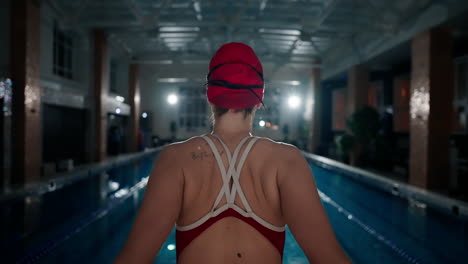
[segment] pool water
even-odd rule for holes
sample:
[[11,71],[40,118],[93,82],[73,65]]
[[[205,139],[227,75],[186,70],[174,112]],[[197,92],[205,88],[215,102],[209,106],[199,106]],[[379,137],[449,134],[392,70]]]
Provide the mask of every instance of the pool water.
[[459,219],[436,212],[417,203],[408,201],[397,197],[389,193],[382,192],[352,180],[347,177],[335,174],[325,169],[317,167],[312,167],[319,191],[323,193],[322,198],[323,202],[336,234],[342,245],[355,263],[465,263],[468,258],[468,237],[466,220]]
[[[27,232],[11,221],[11,230],[1,234],[0,244],[8,261],[23,263],[110,263],[118,253],[126,239],[144,192],[144,187],[155,157],[153,156],[139,162],[112,169],[100,176],[40,197],[28,197],[29,201],[39,199],[41,213],[34,218],[41,223]],[[420,205],[377,190],[349,178],[319,167],[311,165],[323,204],[340,243],[354,263],[465,263],[468,258],[468,240],[467,221],[433,211]],[[308,263],[307,259],[288,229],[287,232],[283,263]],[[154,263],[175,263],[175,235],[173,230],[162,247]],[[9,204],[10,211],[16,206]],[[22,204],[24,210],[24,200]]]

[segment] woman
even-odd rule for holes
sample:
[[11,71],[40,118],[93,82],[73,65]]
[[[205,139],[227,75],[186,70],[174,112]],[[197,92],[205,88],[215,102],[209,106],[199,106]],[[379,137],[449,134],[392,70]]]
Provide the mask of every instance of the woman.
[[230,43],[222,46],[211,60],[207,86],[207,97],[213,111],[213,132],[209,134],[165,147],[160,154],[150,177],[143,202],[128,240],[115,263],[151,263],[176,222],[176,246],[178,263],[281,263],[285,236],[284,230],[286,223],[311,263],[350,263],[338,244],[318,196],[311,171],[301,152],[295,147],[268,139],[251,136],[252,123],[256,110],[261,106],[264,88],[262,65],[251,48],[243,43]]

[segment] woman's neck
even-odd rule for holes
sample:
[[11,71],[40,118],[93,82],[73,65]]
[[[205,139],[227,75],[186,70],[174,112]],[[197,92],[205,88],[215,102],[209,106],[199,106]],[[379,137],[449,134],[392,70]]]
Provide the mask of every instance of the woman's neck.
[[250,115],[244,118],[244,113],[241,112],[237,113],[228,112],[220,117],[215,119],[213,130],[213,134],[221,135],[229,137],[244,136],[251,134],[252,126],[252,119],[253,115]]

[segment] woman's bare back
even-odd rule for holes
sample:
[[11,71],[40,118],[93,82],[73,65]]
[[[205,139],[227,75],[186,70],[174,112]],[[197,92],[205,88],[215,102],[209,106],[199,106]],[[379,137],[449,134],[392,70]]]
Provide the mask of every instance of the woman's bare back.
[[[185,248],[179,258],[179,263],[192,263],[196,262],[211,263],[281,263],[281,257],[277,249],[261,234],[248,224],[236,218],[228,217],[213,224]],[[210,147],[206,141],[198,136],[178,145],[178,148],[183,166],[184,180],[184,195],[181,212],[177,220],[178,226],[185,226],[193,223],[208,213],[212,207],[218,194],[222,187],[223,182],[220,170]],[[276,226],[284,226],[285,224],[281,211],[280,196],[277,181],[278,166],[281,163],[276,153],[280,144],[268,139],[260,138],[251,149],[240,173],[240,185],[253,212],[266,221]],[[223,147],[216,137],[210,135],[220,155],[227,171],[229,165],[227,156]],[[242,138],[225,139],[220,136],[232,154]],[[235,200],[235,204],[245,209],[238,195]],[[227,199],[223,198],[217,208],[225,204]],[[245,149],[245,145],[241,148],[240,153]]]

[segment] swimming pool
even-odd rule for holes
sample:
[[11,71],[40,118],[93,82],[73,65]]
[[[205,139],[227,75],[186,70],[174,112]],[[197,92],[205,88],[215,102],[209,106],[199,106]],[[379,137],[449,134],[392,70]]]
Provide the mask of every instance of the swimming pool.
[[[122,246],[130,230],[133,218],[142,199],[145,185],[156,155],[152,155],[137,162],[109,169],[105,172],[67,187],[35,197],[31,196],[2,205],[2,212],[7,208],[11,214],[20,204],[23,211],[28,204],[39,203],[40,213],[29,218],[39,223],[29,229],[34,232],[21,230],[21,224],[15,223],[12,216],[7,220],[3,220],[2,228],[9,225],[8,229],[2,230],[0,244],[7,262],[32,263],[110,263]],[[468,256],[467,221],[459,217],[449,216],[430,209],[419,203],[406,200],[355,181],[351,178],[311,163],[311,168],[315,176],[320,196],[339,241],[354,263],[466,263]],[[288,229],[285,243],[284,263],[309,263]],[[161,249],[154,263],[175,263],[175,238],[173,231]]]

